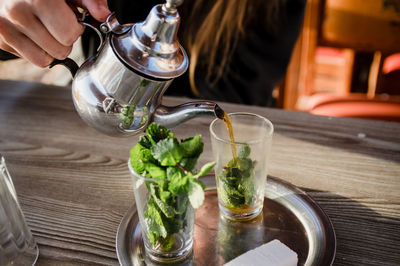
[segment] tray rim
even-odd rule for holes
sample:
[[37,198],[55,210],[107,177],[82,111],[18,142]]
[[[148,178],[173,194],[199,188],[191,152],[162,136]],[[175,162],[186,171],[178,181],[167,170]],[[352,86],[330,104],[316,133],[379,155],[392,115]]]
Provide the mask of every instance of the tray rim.
[[[319,265],[333,265],[336,254],[336,248],[337,244],[336,233],[331,220],[327,214],[319,204],[306,192],[302,189],[288,182],[277,177],[272,176],[268,176],[267,179],[272,180],[280,185],[280,186],[292,191],[297,192],[293,195],[300,198],[305,202],[316,212],[318,217],[322,220],[322,224],[324,225],[324,229],[329,229],[326,230],[324,235],[328,244],[330,244],[326,246],[333,248],[329,254],[324,256],[322,260],[319,263]],[[305,265],[309,265],[307,262],[308,256]],[[268,185],[268,180],[266,185]]]
[[[267,193],[273,191],[270,189],[272,185],[278,186],[282,189],[284,189],[290,192],[295,192],[288,195],[298,197],[304,202],[313,210],[315,215],[319,218],[324,230],[324,235],[326,244],[324,252],[326,252],[327,247],[331,248],[328,253],[323,256],[318,265],[333,265],[336,254],[336,234],[332,222],[329,217],[320,205],[308,194],[303,190],[288,182],[280,178],[268,175],[265,190],[265,197],[267,197]],[[115,240],[116,242],[116,251],[119,264],[124,265],[123,263],[127,261],[123,255],[123,249],[119,243],[124,243],[125,235],[121,233],[127,230],[121,230],[123,227],[128,228],[136,211],[136,205],[134,202],[125,213],[118,227]],[[216,188],[214,175],[209,174],[200,179],[206,184],[206,191],[215,190]],[[275,198],[270,198],[287,207],[282,201],[291,201],[284,194],[284,197],[280,197],[280,201]],[[310,251],[304,265],[314,265],[312,261],[308,261],[310,256]],[[303,221],[299,219],[302,225],[306,228]],[[129,262],[128,265],[132,265]],[[293,211],[288,208],[291,212]]]

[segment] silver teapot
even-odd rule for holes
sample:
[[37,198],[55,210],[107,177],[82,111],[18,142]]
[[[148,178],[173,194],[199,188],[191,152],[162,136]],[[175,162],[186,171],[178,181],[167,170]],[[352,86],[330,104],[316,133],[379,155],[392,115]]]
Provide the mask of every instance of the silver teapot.
[[56,60],[50,65],[62,64],[69,68],[73,76],[72,93],[74,105],[81,118],[88,124],[103,133],[114,136],[129,136],[142,132],[152,120],[156,122],[170,128],[199,115],[223,116],[223,111],[216,103],[204,101],[189,102],[175,107],[169,107],[161,105],[162,96],[167,88],[175,78],[181,75],[187,70],[189,63],[187,55],[177,39],[177,32],[180,21],[180,17],[177,11],[177,6],[181,4],[184,0],[167,0],[166,3],[154,6],[145,21],[139,23],[120,25],[112,13],[99,27],[93,23],[86,21],[84,13],[81,23],[95,30],[99,35],[101,42],[96,55],[88,59],[79,68],[75,62],[68,58],[64,60]]

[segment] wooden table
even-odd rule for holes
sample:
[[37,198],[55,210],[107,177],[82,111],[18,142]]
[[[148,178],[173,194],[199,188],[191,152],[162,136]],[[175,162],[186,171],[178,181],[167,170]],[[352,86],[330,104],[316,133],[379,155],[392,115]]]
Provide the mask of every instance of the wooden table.
[[[4,155],[28,223],[39,245],[40,255],[37,265],[118,265],[115,249],[115,237],[120,220],[133,202],[131,183],[126,164],[130,147],[136,143],[138,137],[115,138],[102,135],[86,125],[74,110],[69,88],[49,86],[40,84],[6,81],[0,81],[0,152]],[[323,208],[332,220],[337,236],[337,253],[334,265],[400,265],[400,124],[383,122],[313,116],[308,114],[263,108],[221,103],[222,108],[228,112],[245,111],[256,113],[269,118],[275,126],[270,174],[287,181],[307,191]],[[211,118],[197,118],[176,128],[174,132],[181,138],[201,133],[205,142],[205,151],[199,163],[208,162],[211,155],[208,128]],[[173,105],[187,100],[165,97],[164,104]]]

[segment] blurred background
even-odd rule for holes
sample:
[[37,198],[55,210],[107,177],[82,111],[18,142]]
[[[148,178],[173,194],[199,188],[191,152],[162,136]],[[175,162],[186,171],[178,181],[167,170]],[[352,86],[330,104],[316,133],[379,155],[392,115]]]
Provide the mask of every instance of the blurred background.
[[286,76],[281,85],[276,89],[275,94],[278,99],[278,107],[290,110],[299,110],[321,115],[342,116],[395,121],[400,121],[400,0],[308,0],[302,32],[296,44]]
[[[400,122],[400,0],[307,0],[307,4],[303,26],[292,55],[285,77],[273,93],[277,108],[307,112],[320,115],[351,117],[392,121]],[[61,66],[57,66],[53,69],[42,69],[34,66],[22,59],[0,61],[0,79],[7,79],[33,81],[64,86],[70,84],[71,80],[69,72]],[[81,51],[80,42],[76,42],[71,57],[81,64],[84,59]]]

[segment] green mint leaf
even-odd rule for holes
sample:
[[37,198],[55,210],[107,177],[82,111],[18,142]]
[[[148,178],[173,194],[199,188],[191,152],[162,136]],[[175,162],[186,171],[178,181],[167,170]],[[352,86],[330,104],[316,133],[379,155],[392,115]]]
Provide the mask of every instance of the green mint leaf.
[[171,197],[171,192],[167,191],[160,191],[160,198],[163,202],[167,203],[167,202]]
[[248,171],[253,169],[254,167],[253,161],[251,159],[247,158],[238,158],[237,163],[238,169],[242,172]]
[[158,180],[152,181],[146,180],[146,185],[150,193],[147,202],[148,208],[145,213],[145,220],[148,231],[148,236],[152,244],[160,247],[165,250],[170,250],[174,244],[174,234],[180,231],[186,226],[185,222],[189,215],[188,208],[200,206],[204,200],[204,185],[197,178],[208,173],[214,165],[213,163],[207,164],[201,168],[200,172],[194,176],[191,171],[194,169],[198,158],[203,151],[204,145],[201,136],[199,135],[183,140],[179,143],[174,134],[164,127],[152,122],[148,127],[146,131],[146,135],[141,137],[137,147],[132,148],[130,155],[133,167],[135,171],[146,176]]
[[145,222],[147,227],[148,232],[151,232],[152,238],[149,234],[149,238],[151,239],[152,244],[154,244],[155,245],[158,238],[161,237],[166,237],[168,233],[164,225],[161,225],[156,222],[156,218],[153,217],[155,216],[150,216],[152,217],[145,218]]
[[222,184],[219,185],[219,190],[218,192],[221,199],[226,204],[231,208],[240,208],[244,205],[252,205],[256,199],[255,194],[254,171],[255,161],[252,161],[249,157],[251,151],[249,146],[247,145],[240,148],[239,157],[228,162],[222,173],[218,175],[218,178]]
[[169,218],[171,219],[166,218],[164,221],[165,223],[165,227],[169,235],[171,235],[177,233],[183,228],[184,224],[184,222],[183,217],[179,216],[175,216],[174,218]]
[[238,157],[241,158],[247,158],[250,154],[251,150],[249,146],[247,145],[243,145],[245,146],[241,146],[239,151],[238,153]]
[[169,166],[166,171],[167,177],[167,179],[171,181],[171,180],[178,179],[182,178],[183,174],[182,170],[181,170],[177,167]]
[[188,192],[189,187],[188,182],[189,182],[189,178],[188,176],[184,176],[180,178],[174,178],[171,180],[170,181],[168,185],[168,190],[174,194],[175,195],[184,194]]
[[165,127],[153,122],[153,123],[150,124],[146,130],[146,132],[156,143],[160,141],[161,140],[168,138],[174,138],[174,134],[169,130]]
[[220,181],[221,182],[225,183],[230,186],[235,187],[237,186],[238,182],[239,179],[237,177],[233,176],[227,176],[224,174],[220,174],[218,177]]
[[151,154],[151,151],[148,149],[139,144],[138,144],[131,148],[130,153],[130,162],[132,167],[138,174],[142,174],[144,172],[145,168],[145,162],[150,162],[148,161],[154,160]]
[[182,158],[182,153],[180,149],[179,144],[176,139],[168,138],[169,139],[165,139],[161,140],[155,145],[151,147],[151,152],[154,158],[158,160],[162,166],[175,166]]
[[155,186],[154,184],[150,184],[150,193],[155,203],[158,207],[164,214],[167,218],[172,218],[175,214],[174,208],[170,206],[158,198]]
[[245,198],[243,194],[236,188],[224,184],[223,186],[223,190],[221,194],[224,202],[229,203],[231,206],[232,207],[236,208],[242,206],[245,202]]
[[234,159],[232,159],[232,160],[228,162],[225,168],[237,168],[237,162],[238,158]]
[[148,201],[148,208],[145,213],[145,221],[148,228],[148,232],[152,232],[159,236],[163,237],[164,239],[167,235],[167,231],[164,224],[162,217],[159,211],[154,204],[150,201]]
[[195,166],[196,166],[198,158],[196,157],[192,157],[194,158],[182,158],[180,162],[179,163],[182,167],[188,171],[192,171]]
[[204,200],[204,194],[203,187],[200,185],[198,180],[194,179],[190,179],[189,182],[189,192],[188,190],[189,195],[188,195],[190,203],[191,203],[192,207],[196,209],[202,205]]
[[203,166],[198,174],[195,175],[194,178],[198,178],[202,176],[205,176],[216,164],[215,162],[212,162],[208,163],[204,165]]
[[132,167],[135,172],[141,175],[142,174],[145,172],[145,165],[142,161],[138,160],[132,160],[131,158],[130,162]]
[[163,250],[167,251],[171,250],[174,244],[174,238],[173,234],[169,234],[171,235],[168,235],[166,239],[162,242],[162,246]]
[[177,214],[184,216],[185,213],[187,209],[187,205],[189,201],[187,195],[181,195],[177,197],[176,198]]
[[149,136],[147,135],[143,135],[145,136],[141,136],[139,140],[139,144],[148,149],[150,149],[154,142],[154,144],[155,144],[154,140]]
[[160,237],[155,230],[153,226],[152,221],[149,221],[150,218],[145,218],[145,222],[148,229],[149,230],[148,235],[149,238],[151,243],[154,245],[156,245],[157,241],[158,238]]
[[161,167],[151,163],[145,163],[145,170],[147,173],[146,177],[147,176],[154,179],[166,179],[166,171]]
[[239,168],[237,166],[233,167],[227,167],[229,166],[225,167],[223,173],[227,176],[231,177],[235,177],[239,178],[241,173],[240,172]]
[[151,153],[150,149],[149,149],[145,147],[140,144],[136,144],[130,151],[130,155],[131,159],[137,159],[142,161],[143,162],[153,162],[155,161]]
[[245,204],[249,205],[253,204],[256,199],[255,194],[256,196],[256,191],[254,181],[250,180],[252,179],[247,179],[249,183],[247,184],[246,185],[246,180],[243,184],[243,193],[245,200]]
[[203,151],[204,146],[201,135],[196,135],[196,136],[183,140],[180,144],[182,151],[183,157],[187,157],[198,158]]

